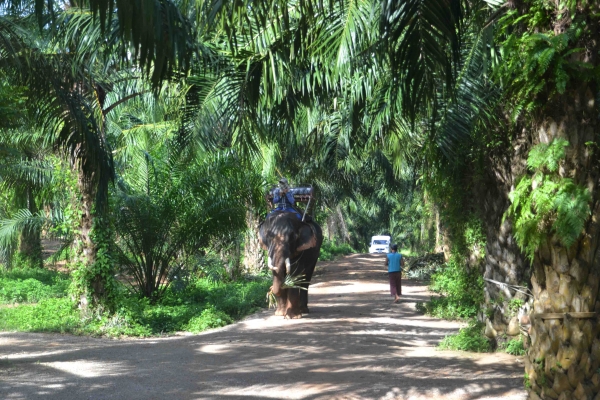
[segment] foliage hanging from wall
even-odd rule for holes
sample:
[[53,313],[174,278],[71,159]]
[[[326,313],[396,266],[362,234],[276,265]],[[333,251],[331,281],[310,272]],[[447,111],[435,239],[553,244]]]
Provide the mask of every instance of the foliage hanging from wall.
[[544,241],[553,233],[567,247],[571,246],[581,234],[586,220],[590,214],[590,207],[591,195],[587,189],[575,183],[572,179],[562,177],[558,170],[565,157],[569,142],[563,139],[555,139],[549,144],[540,144],[534,147],[529,154],[527,162],[530,173],[521,178],[516,188],[509,195],[511,204],[504,217],[511,217],[514,221],[515,237],[518,244],[531,260],[535,252]]

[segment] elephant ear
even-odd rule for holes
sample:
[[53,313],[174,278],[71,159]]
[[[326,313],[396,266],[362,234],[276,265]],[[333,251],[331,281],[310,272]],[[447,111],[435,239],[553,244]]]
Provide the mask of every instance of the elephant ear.
[[263,250],[268,250],[266,234],[264,229],[263,228],[264,220],[259,226],[258,233],[259,243]]
[[314,247],[317,245],[316,234],[314,230],[311,225],[307,224],[303,224],[299,232],[296,245],[296,251],[303,251]]

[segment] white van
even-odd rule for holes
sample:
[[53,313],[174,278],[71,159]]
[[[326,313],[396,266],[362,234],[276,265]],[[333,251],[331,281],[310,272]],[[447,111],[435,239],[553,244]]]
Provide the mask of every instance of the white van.
[[390,251],[391,237],[384,235],[375,235],[377,236],[372,236],[369,248],[369,253],[389,253]]

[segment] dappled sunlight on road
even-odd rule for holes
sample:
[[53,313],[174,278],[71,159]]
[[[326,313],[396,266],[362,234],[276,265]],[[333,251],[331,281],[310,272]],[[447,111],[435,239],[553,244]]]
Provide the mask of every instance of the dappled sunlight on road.
[[264,310],[236,324],[198,334],[146,340],[114,340],[72,336],[16,333],[0,333],[0,399],[54,399],[67,400],[90,399],[309,399],[314,400],[391,399],[413,400],[430,399],[499,399],[522,400],[526,398],[522,386],[523,368],[517,358],[504,354],[479,354],[439,351],[435,347],[444,336],[456,332],[462,324],[429,318],[416,312],[415,302],[428,300],[430,295],[422,282],[403,280],[403,297],[400,303],[392,304],[381,255],[354,255],[338,261],[319,264],[309,294],[309,314],[298,320],[287,320],[273,315],[273,310]]

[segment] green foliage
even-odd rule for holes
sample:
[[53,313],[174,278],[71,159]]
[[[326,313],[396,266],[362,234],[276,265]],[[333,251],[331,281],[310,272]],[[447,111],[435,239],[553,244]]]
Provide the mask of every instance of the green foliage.
[[34,303],[46,299],[57,297],[63,297],[70,283],[68,277],[63,274],[47,270],[36,268],[13,268],[12,270],[0,272],[0,304],[5,303]]
[[519,339],[512,339],[507,342],[502,344],[502,346],[499,346],[499,349],[509,354],[517,356],[521,356],[526,354],[526,351],[524,347],[524,343],[522,337],[517,338]]
[[445,268],[431,276],[430,290],[442,295],[439,297],[432,297],[429,302],[417,304],[417,309],[422,312],[435,317],[453,320],[456,319],[466,319],[475,317],[484,299],[483,294],[483,280],[481,276],[477,271],[469,269],[457,256],[453,256],[448,262]]
[[200,315],[196,317],[191,318],[185,327],[185,330],[193,333],[197,333],[207,329],[220,327],[224,326],[233,322],[231,317],[222,311],[217,310],[213,305],[211,307],[204,309]]
[[188,260],[192,262],[187,264],[195,267],[183,269],[179,269],[176,277],[172,282],[175,286],[180,288],[187,283],[183,281],[187,279],[188,283],[195,277],[202,277],[213,283],[222,282],[230,280],[230,277],[222,259],[217,255],[213,253],[208,253],[202,256],[196,255],[191,256]]
[[479,219],[472,217],[465,225],[464,235],[464,239],[467,246],[467,250],[468,254],[472,254],[476,256],[478,260],[483,260],[485,254],[486,236],[484,232],[484,227],[482,223]]
[[558,172],[559,166],[565,155],[565,149],[569,144],[565,139],[555,139],[549,145],[539,144],[532,149],[528,157],[528,166],[532,174],[525,175],[519,181],[516,188],[509,194],[511,204],[504,217],[511,217],[514,221],[515,238],[520,247],[530,259],[533,259],[535,251],[546,241],[551,234],[556,234],[564,246],[570,247],[581,234],[586,220],[590,214],[590,207],[591,195],[587,189],[574,183],[572,179],[561,177]]
[[532,387],[530,379],[527,373],[525,373],[523,382],[524,386],[528,391]]
[[512,298],[508,303],[508,307],[510,316],[516,316],[519,310],[525,303],[522,299]]
[[[112,243],[112,231],[108,225],[105,218],[97,216],[94,220],[91,232],[90,237],[96,247],[96,256],[92,265],[88,265],[84,255],[81,255],[79,259],[75,264],[72,274],[72,280],[71,291],[78,298],[82,293],[92,297],[89,299],[99,304],[92,304],[92,306],[100,305],[112,311],[116,306],[116,298],[118,290],[118,284],[115,278],[116,269],[115,264],[116,257]],[[96,293],[95,286],[102,284],[102,294]]]
[[340,256],[347,255],[356,252],[350,245],[346,243],[342,243],[338,244],[335,240],[331,241],[324,239],[321,247],[319,259],[321,261],[330,261]]
[[38,304],[32,305],[22,305],[12,308],[4,308],[0,307],[0,330],[7,330],[47,332],[77,332],[81,324],[81,322],[74,302],[67,298],[50,299],[41,300]]
[[508,100],[514,102],[512,118],[516,120],[522,111],[530,112],[544,104],[551,95],[563,94],[572,78],[583,80],[590,79],[595,73],[591,64],[578,61],[573,56],[586,50],[574,46],[588,27],[586,21],[580,18],[574,18],[564,32],[556,34],[548,29],[553,26],[549,21],[554,18],[555,8],[542,0],[531,1],[529,13],[524,14],[514,10],[508,12],[499,22],[498,38],[500,39],[500,51],[504,56],[503,61],[496,67],[496,74],[505,87]]
[[[188,283],[185,287],[178,288],[174,285],[167,290],[164,297],[154,305],[147,299],[132,295],[121,286],[117,286],[115,292],[115,310],[102,307],[90,308],[82,313],[68,296],[69,278],[64,275],[39,269],[15,269],[0,274],[0,303],[17,303],[14,307],[0,307],[0,330],[69,332],[79,334],[114,336],[148,336],[185,330],[195,332],[211,328],[223,326],[241,318],[265,306],[265,295],[271,283],[268,279],[249,281],[216,282],[207,278],[190,277]],[[37,304],[23,304],[36,300]]]
[[438,347],[445,350],[459,350],[475,352],[491,352],[491,344],[488,338],[485,337],[483,333],[485,325],[481,323],[471,320],[468,326],[460,329],[458,334],[446,336],[439,344]]
[[114,209],[118,259],[126,275],[133,277],[131,285],[141,295],[155,301],[162,296],[174,278],[184,266],[184,262],[200,250],[209,246],[212,240],[230,241],[236,232],[240,233],[245,227],[245,202],[251,201],[259,186],[258,177],[240,168],[236,159],[229,154],[197,155],[194,161],[172,153],[167,142],[161,145],[146,143],[149,149],[139,149],[133,152],[129,168],[123,171],[122,181],[118,189]]

